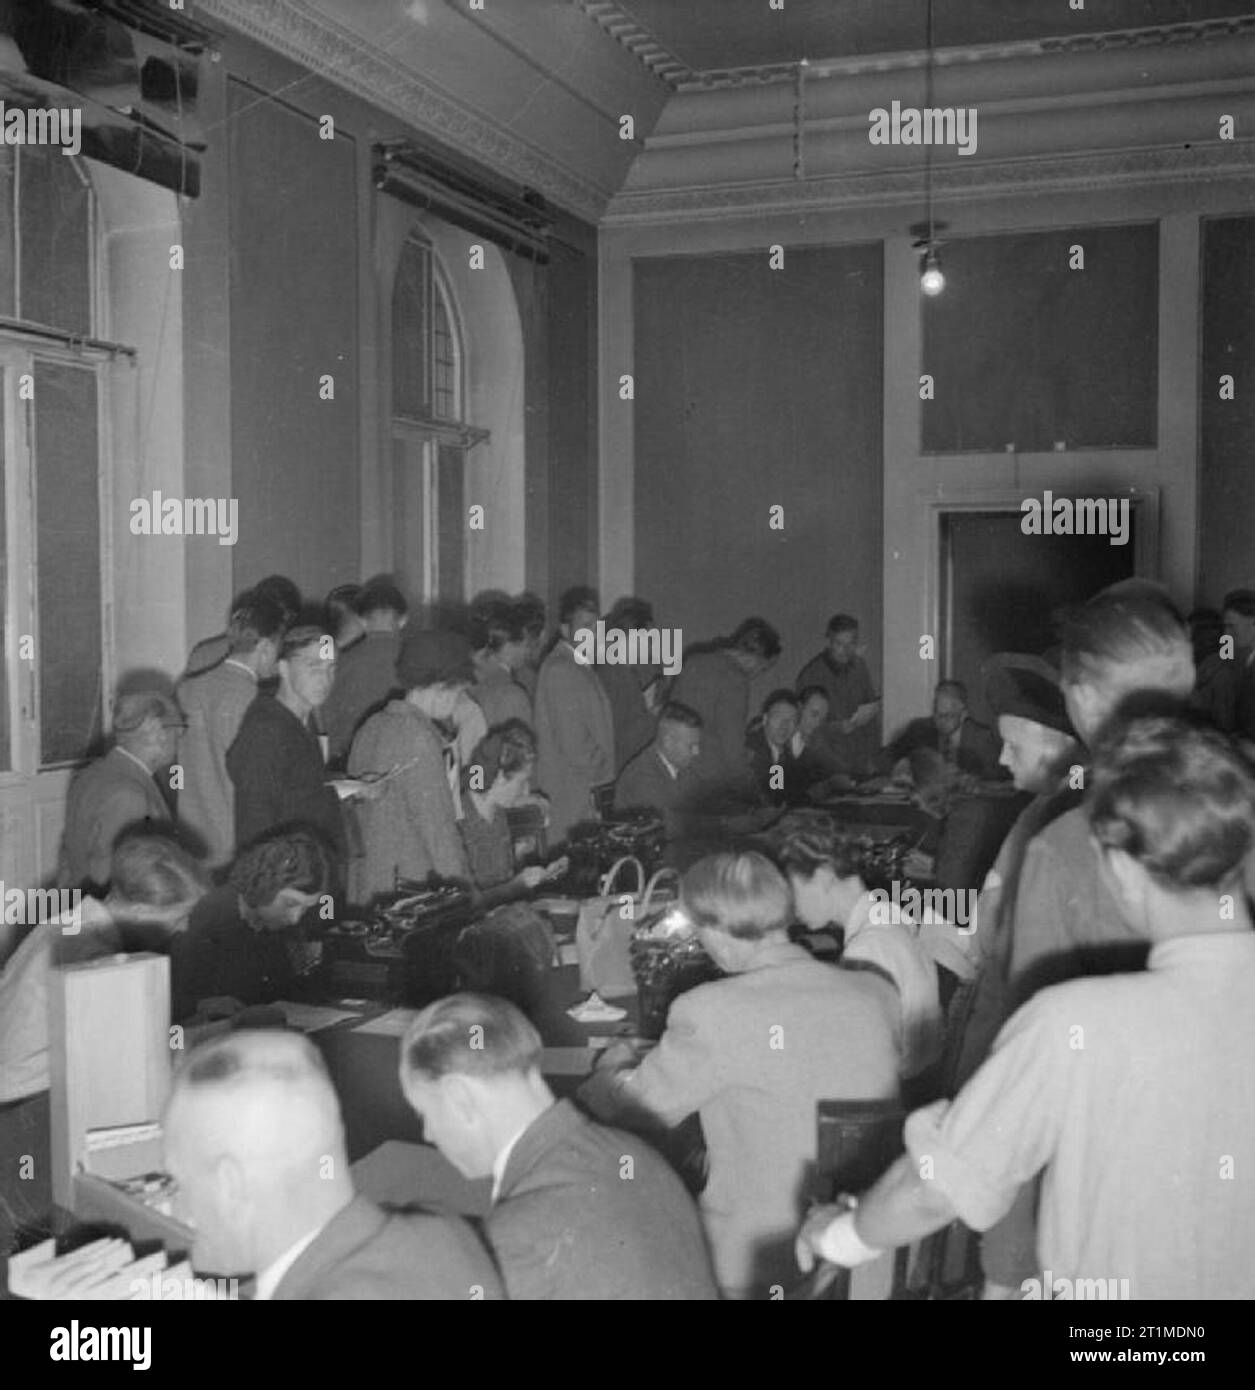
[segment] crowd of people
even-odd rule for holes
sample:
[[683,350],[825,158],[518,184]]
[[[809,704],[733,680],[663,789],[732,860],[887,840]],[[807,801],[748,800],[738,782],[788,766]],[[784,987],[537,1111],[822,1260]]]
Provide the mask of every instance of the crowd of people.
[[[114,704],[114,746],[72,783],[60,882],[89,892],[78,930],[35,927],[0,972],[0,1158],[6,1166],[48,1116],[48,974],[57,964],[136,947],[170,954],[174,1022],[233,1018],[236,1028],[193,1051],[179,1070],[164,1123],[168,1165],[196,1234],[198,1270],[255,1276],[255,1298],[781,1298],[819,1259],[852,1269],[960,1220],[981,1236],[984,1297],[1019,1298],[1044,1267],[1067,1279],[1128,1279],[1132,1298],[1255,1296],[1247,1245],[1255,1232],[1255,1098],[1245,1074],[1254,975],[1255,779],[1250,762],[1255,681],[1255,593],[1226,595],[1212,652],[1159,587],[1135,580],[1111,587],[1062,616],[1057,655],[993,662],[986,691],[997,729],[973,721],[962,683],[939,683],[932,713],[879,745],[879,705],[852,616],[832,617],[823,650],[753,712],[750,685],[779,659],[780,636],[760,617],[686,656],[674,680],[657,665],[589,665],[576,642],[602,615],[591,588],[564,594],[551,637],[537,599],[482,594],[458,632],[412,627],[405,598],[385,576],[306,608],[291,582],[274,576],[234,600],[224,634],[196,645],[175,690],[126,689]],[[556,1099],[542,1072],[542,1036],[515,1003],[478,993],[451,994],[421,1011],[400,1046],[400,1084],[427,1137],[466,1178],[492,1178],[492,1207],[479,1230],[454,1217],[384,1211],[353,1189],[337,1095],[316,1048],[273,1024],[267,1005],[296,996],[317,957],[316,924],[410,883],[459,882],[483,903],[538,888],[545,870],[514,865],[508,812],[532,804],[557,849],[577,824],[613,810],[655,810],[677,846],[694,816],[807,804],[902,773],[921,781],[940,770],[975,787],[1004,779],[1020,796],[968,924],[878,910],[853,837],[819,818],[799,818],[772,851],[730,842],[687,865],[678,909],[721,976],[675,998],[658,1045],[612,1044],[575,1099]],[[869,1191],[814,1209],[817,1105],[824,1099],[905,1104],[904,1153]],[[660,1133],[698,1116],[706,1166],[697,1201],[655,1147]],[[624,631],[653,627],[651,606],[630,598],[603,619]],[[835,930],[839,960],[815,947]]]

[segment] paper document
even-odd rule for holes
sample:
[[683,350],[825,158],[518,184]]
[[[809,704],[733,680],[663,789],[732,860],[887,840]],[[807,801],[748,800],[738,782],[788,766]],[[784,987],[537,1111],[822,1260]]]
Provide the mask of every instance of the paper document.
[[418,1010],[406,1009],[394,1009],[368,1020],[352,1030],[357,1033],[387,1036],[402,1037],[417,1014]]
[[317,1031],[359,1016],[353,1011],[327,1006],[317,1005],[301,1002],[279,1001],[276,1007],[282,1010],[288,1026],[306,1033]]

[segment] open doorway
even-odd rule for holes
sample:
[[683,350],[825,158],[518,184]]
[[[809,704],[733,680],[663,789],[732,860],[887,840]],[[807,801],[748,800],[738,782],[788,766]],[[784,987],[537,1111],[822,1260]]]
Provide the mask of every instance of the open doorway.
[[965,682],[973,717],[990,723],[980,675],[983,661],[994,652],[1007,651],[1046,655],[1055,645],[1054,615],[1061,608],[1081,601],[1107,585],[1137,574],[1152,575],[1153,510],[1142,497],[1130,506],[1128,543],[1115,545],[1107,535],[1025,535],[1021,529],[1022,513],[1018,507],[945,509],[939,512],[940,610],[938,673]]

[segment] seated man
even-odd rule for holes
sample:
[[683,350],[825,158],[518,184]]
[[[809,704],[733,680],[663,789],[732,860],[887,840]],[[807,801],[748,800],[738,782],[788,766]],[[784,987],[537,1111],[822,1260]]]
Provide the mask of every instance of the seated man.
[[782,689],[771,693],[764,701],[760,717],[752,723],[746,737],[746,749],[754,786],[759,796],[768,804],[781,805],[801,800],[803,778],[795,745],[800,718],[800,703],[791,691]]
[[145,830],[170,823],[170,810],[154,780],[155,773],[172,765],[183,720],[175,701],[159,690],[145,690],[118,695],[113,712],[114,748],[81,771],[74,779],[69,789],[58,879],[59,885],[67,888],[102,889],[107,884],[113,847],[123,830]]
[[808,1269],[817,1255],[847,1267],[921,1238],[958,1217],[975,1230],[988,1229],[1011,1208],[1021,1187],[1044,1169],[1035,1269],[1015,1290],[1022,1298],[1085,1297],[1080,1281],[1106,1299],[1251,1299],[1255,1292],[1249,1237],[1255,1228],[1255,1184],[1241,1178],[1255,1162],[1255,1102],[1248,1061],[1255,1050],[1255,933],[1242,889],[1243,861],[1255,845],[1255,777],[1224,737],[1171,718],[1141,718],[1113,728],[1097,749],[1085,813],[1100,871],[1130,929],[1153,942],[1146,971],[1072,981],[1042,990],[1007,1022],[989,1058],[954,1098],[918,1110],[906,1121],[906,1152],[852,1209],[820,1208],[804,1224],[796,1246],[800,1265]]
[[163,1122],[167,1171],[177,1180],[176,1215],[194,1226],[192,1260],[197,1270],[228,1275],[256,1274],[256,1300],[475,1300],[502,1296],[489,1256],[466,1223],[451,1217],[414,1213],[389,1214],[353,1190],[339,1103],[319,1052],[309,1040],[293,1032],[236,1032],[194,1049],[176,1074]]
[[969,718],[966,687],[957,680],[944,680],[935,689],[932,717],[913,720],[881,753],[877,770],[888,774],[901,761],[924,749],[938,753],[944,763],[960,772],[981,780],[1001,779],[1005,775],[999,763],[1000,741],[989,727]]
[[430,1005],[412,1022],[402,1045],[401,1084],[407,1099],[423,1121],[426,1136],[467,1178],[494,1176],[493,1203],[485,1230],[511,1299],[584,1300],[690,1300],[716,1297],[709,1259],[695,1207],[675,1172],[641,1139],[591,1123],[569,1100],[557,1102],[540,1073],[541,1038],[516,1006],[491,996],[459,994]]
[[687,797],[693,786],[690,770],[700,754],[702,718],[695,710],[673,700],[665,705],[660,715],[653,742],[628,762],[615,784],[614,799],[615,810],[652,809],[662,814],[667,840],[673,840],[683,833],[683,814]]
[[272,835],[243,850],[231,868],[227,883],[207,894],[192,911],[187,930],[172,949],[172,1017],[178,1022],[200,1011],[215,1017],[228,1016],[246,1006],[269,1004],[290,996],[297,986],[297,962],[315,964],[316,952],[299,946],[293,933],[304,914],[331,890],[328,855],[313,834],[297,830]]

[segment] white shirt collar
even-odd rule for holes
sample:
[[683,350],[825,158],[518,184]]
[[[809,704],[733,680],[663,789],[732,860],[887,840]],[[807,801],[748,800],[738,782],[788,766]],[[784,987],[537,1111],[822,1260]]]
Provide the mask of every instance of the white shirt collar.
[[117,750],[132,761],[143,770],[145,776],[151,778],[152,772],[147,765],[139,758],[120,744],[115,745]]
[[873,901],[872,891],[868,890],[857,899],[849,914],[844,929],[844,939],[846,948],[865,929],[871,925],[871,916]]
[[666,757],[659,748],[657,754],[658,758],[668,773],[672,780],[678,780],[678,770]]
[[264,1270],[257,1275],[253,1301],[269,1301],[283,1278],[289,1270],[325,1227],[321,1225],[300,1239]]
[[231,666],[246,673],[255,684],[258,678],[256,672],[249,666],[231,657],[227,657],[223,663],[226,666]]
[[493,1178],[492,1201],[496,1203],[504,1173],[510,1157],[519,1140],[530,1126],[525,1124],[517,1131],[498,1153],[494,1161],[492,1169]]

